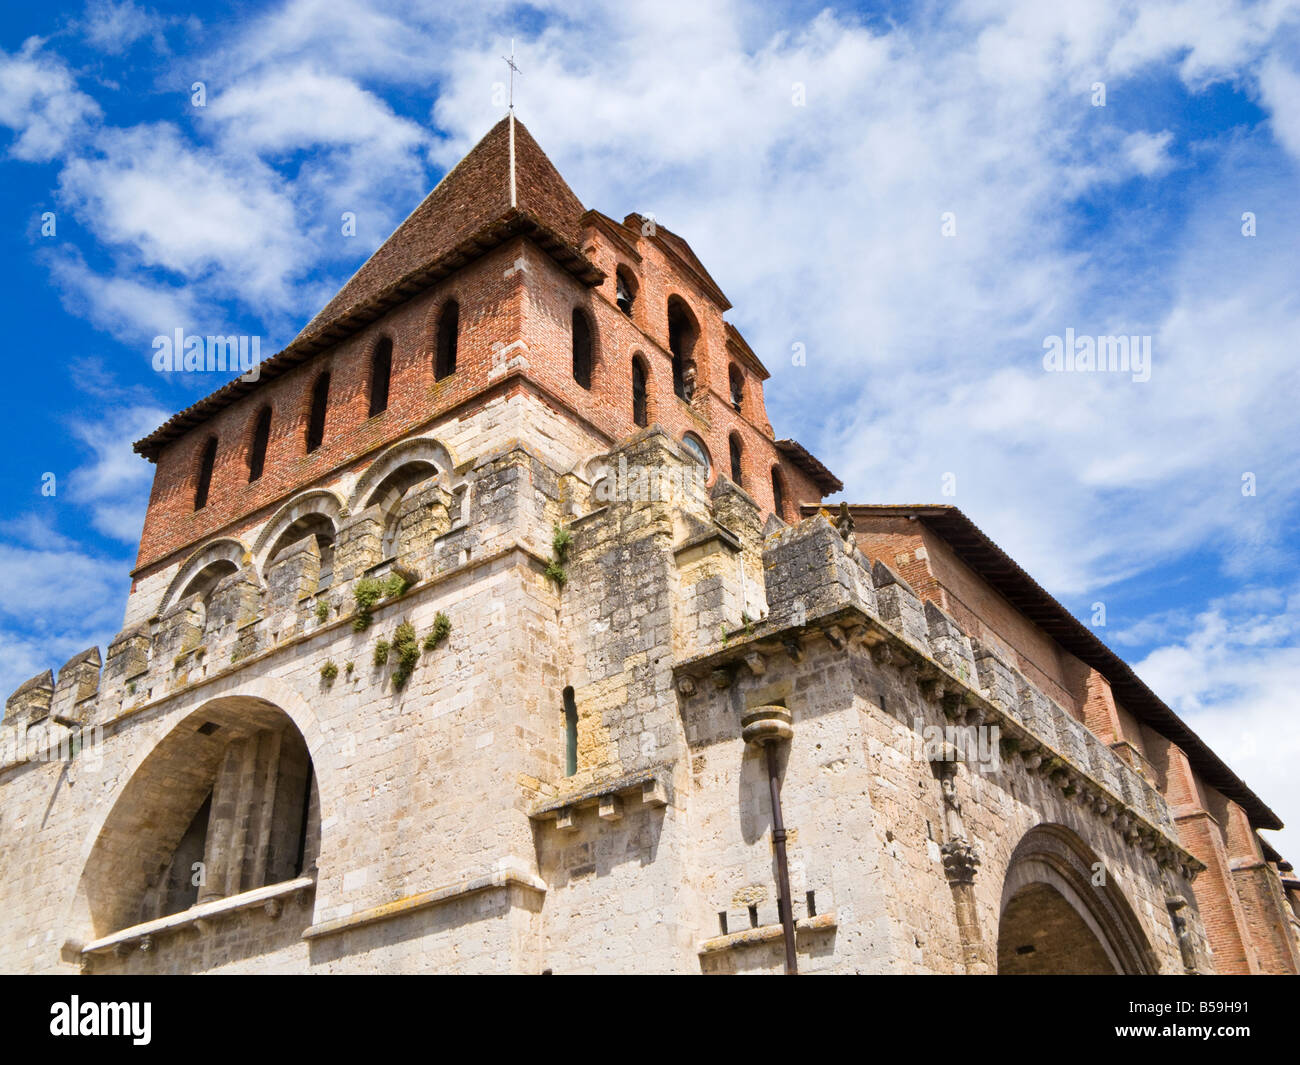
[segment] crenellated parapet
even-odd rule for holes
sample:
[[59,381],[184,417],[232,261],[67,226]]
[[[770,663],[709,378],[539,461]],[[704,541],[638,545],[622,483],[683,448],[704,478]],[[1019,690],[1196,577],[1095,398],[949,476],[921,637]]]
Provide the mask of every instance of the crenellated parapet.
[[879,561],[869,567],[823,513],[768,537],[763,555],[769,615],[760,624],[677,664],[677,691],[688,700],[707,685],[726,685],[737,675],[763,676],[774,659],[800,658],[805,641],[822,636],[838,651],[867,650],[875,666],[899,669],[912,676],[921,697],[932,702],[944,719],[957,724],[998,725],[1003,755],[1100,819],[1126,841],[1190,880],[1204,866],[1181,846],[1167,803],[1160,793],[1067,711],[1024,677],[997,649],[970,637],[950,615],[921,599],[905,580]]
[[57,722],[70,726],[86,724],[93,708],[93,701],[99,690],[102,662],[100,651],[97,645],[75,655],[60,667],[51,705],[51,713]]
[[[522,547],[544,565],[554,524],[560,517],[560,474],[518,442],[483,457],[459,473],[432,465],[430,457],[449,462],[444,450],[424,440],[388,460],[353,493],[359,510],[351,514],[331,491],[314,490],[273,513],[248,547],[225,535],[195,549],[167,578],[156,582],[161,604],[156,614],[123,630],[110,641],[105,656],[95,647],[76,656],[60,669],[58,684],[49,670],[21,685],[8,699],[4,728],[101,725],[189,687],[233,671],[332,625],[348,629],[358,610],[357,591],[360,582],[403,575],[403,591],[384,590],[381,603],[423,582],[446,577],[487,555]],[[397,459],[412,458],[412,469]]]
[[35,725],[49,717],[55,688],[53,673],[48,669],[26,681],[15,690],[6,701],[4,720],[5,726]]

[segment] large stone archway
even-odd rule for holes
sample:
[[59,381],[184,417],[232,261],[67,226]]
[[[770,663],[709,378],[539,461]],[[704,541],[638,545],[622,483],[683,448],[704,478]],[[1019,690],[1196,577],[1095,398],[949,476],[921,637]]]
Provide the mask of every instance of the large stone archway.
[[246,694],[215,697],[182,718],[136,765],[101,824],[88,853],[77,889],[79,940],[111,934],[209,902],[300,877],[314,868],[320,848],[320,797],[307,740],[287,712],[265,699]]
[[1040,825],[1026,833],[1012,854],[1002,891],[997,946],[997,973],[1015,975],[1084,974],[1106,975],[1155,973],[1159,970],[1153,953],[1127,900],[1090,847],[1072,830],[1057,824]]

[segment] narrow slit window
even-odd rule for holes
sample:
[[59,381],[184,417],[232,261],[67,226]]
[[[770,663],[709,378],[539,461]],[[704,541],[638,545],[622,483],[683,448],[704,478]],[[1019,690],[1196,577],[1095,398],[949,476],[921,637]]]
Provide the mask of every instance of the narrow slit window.
[[578,384],[585,389],[591,389],[592,367],[592,334],[585,315],[579,310],[575,309],[572,316],[572,341],[573,377]]
[[647,376],[644,364],[639,358],[634,358],[632,366],[632,382],[633,416],[634,423],[639,427],[646,427],[648,423],[648,401]]
[[774,466],[771,471],[774,514],[785,520],[785,495],[782,477],[778,467]]
[[392,341],[386,337],[380,340],[372,359],[371,371],[369,416],[373,417],[385,411],[388,405],[392,363]]
[[742,447],[738,436],[733,433],[729,440],[729,452],[731,479],[737,486],[743,486],[742,477]]
[[306,451],[310,453],[318,449],[323,442],[326,419],[328,397],[330,382],[330,374],[326,372],[319,375],[313,387],[310,411],[306,437]]
[[458,303],[452,300],[445,305],[440,316],[437,331],[435,367],[435,380],[441,380],[455,373],[456,369],[459,327],[459,312]]
[[200,460],[196,488],[194,504],[195,511],[202,509],[207,503],[211,481],[214,469],[217,444],[216,436],[209,438],[205,444]]
[[249,483],[256,481],[263,475],[266,455],[268,447],[272,413],[271,407],[265,406],[259,413],[254,429],[249,455]]
[[578,726],[578,717],[573,687],[566,687],[563,692],[564,721],[565,729],[565,767],[566,776],[574,776],[577,770]]

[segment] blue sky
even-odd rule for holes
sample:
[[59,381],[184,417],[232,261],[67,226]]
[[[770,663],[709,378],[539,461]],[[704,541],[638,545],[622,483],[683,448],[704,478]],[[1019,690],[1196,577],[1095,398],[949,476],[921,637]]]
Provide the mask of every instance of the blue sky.
[[[954,502],[1085,621],[1105,603],[1104,637],[1287,820],[1300,826],[1300,802],[1290,768],[1300,756],[1300,587],[1296,337],[1300,335],[1300,1],[1218,2],[817,5],[510,3],[440,4],[314,0],[203,6],[100,1],[60,14],[13,6],[0,17],[0,148],[7,224],[0,231],[11,370],[2,404],[14,445],[0,453],[0,683],[6,689],[118,630],[152,467],[131,453],[130,442],[225,379],[151,371],[151,338],[172,331],[260,334],[266,355],[281,348],[497,117],[510,37],[518,39],[518,112],[585,203],[611,213],[650,212],[688,239],[736,306],[730,315],[772,371],[766,401],[778,434],[798,437],[842,477],[853,502]],[[1151,376],[1044,372],[1044,339],[1065,332],[1151,336]],[[341,212],[357,213],[356,237],[340,233]],[[56,495],[41,495],[43,474],[56,475]],[[55,235],[42,235],[42,213],[54,212]]]

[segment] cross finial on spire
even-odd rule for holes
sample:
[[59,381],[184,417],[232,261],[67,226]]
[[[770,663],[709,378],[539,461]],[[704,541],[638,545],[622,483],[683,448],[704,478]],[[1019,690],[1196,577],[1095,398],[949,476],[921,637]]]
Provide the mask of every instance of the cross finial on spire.
[[514,59],[515,54],[514,41],[512,37],[510,56],[502,58],[507,64],[510,69],[509,92],[509,110],[513,113],[513,84],[515,73],[522,73],[516,65]]

